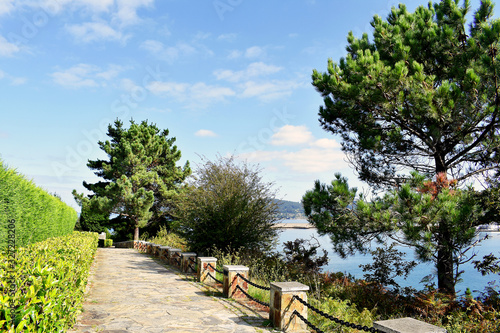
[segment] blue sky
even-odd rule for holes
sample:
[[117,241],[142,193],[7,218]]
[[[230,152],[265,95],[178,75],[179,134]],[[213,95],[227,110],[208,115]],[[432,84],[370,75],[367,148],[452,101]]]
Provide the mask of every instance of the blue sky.
[[[348,177],[351,185],[362,186],[347,163],[336,138],[319,127],[317,112],[322,100],[311,84],[312,69],[325,71],[328,58],[338,61],[345,54],[346,36],[350,30],[357,36],[372,31],[369,23],[375,14],[384,18],[399,1],[357,0],[350,1],[324,0],[255,1],[243,0],[0,0],[0,158],[46,190],[60,195],[64,201],[77,208],[70,191],[84,192],[82,181],[94,182],[98,180],[86,166],[87,159],[106,158],[96,143],[106,139],[107,125],[119,117],[127,125],[132,117],[136,121],[147,120],[162,129],[168,128],[183,156],[182,164],[188,159],[194,169],[202,155],[212,160],[218,155],[234,154],[260,166],[265,180],[274,182],[280,198],[298,201],[317,179],[328,183],[337,171]],[[411,11],[428,1],[404,1]],[[472,9],[477,8],[478,1],[472,1]]]

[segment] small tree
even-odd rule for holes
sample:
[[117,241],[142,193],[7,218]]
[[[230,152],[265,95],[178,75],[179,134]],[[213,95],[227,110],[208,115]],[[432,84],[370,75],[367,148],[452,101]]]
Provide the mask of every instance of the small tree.
[[267,183],[262,180],[259,169],[250,167],[247,163],[237,163],[233,157],[224,158],[220,156],[216,162],[206,161],[198,168],[187,192],[178,206],[178,213],[181,223],[181,231],[188,242],[192,250],[202,252],[206,251],[214,246],[220,249],[232,248],[237,249],[244,247],[248,249],[260,249],[267,248],[275,238],[278,230],[273,227],[277,220],[278,206],[274,200],[275,192],[272,188],[273,183]]

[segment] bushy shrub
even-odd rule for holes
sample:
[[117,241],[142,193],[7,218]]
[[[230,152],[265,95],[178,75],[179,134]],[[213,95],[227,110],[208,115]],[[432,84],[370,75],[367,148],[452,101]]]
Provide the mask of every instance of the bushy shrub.
[[[77,218],[77,213],[75,210],[64,203],[56,196],[48,193],[15,171],[6,167],[0,159],[0,248],[6,248],[10,234],[15,236],[15,246],[25,246],[29,244],[45,240],[50,237],[55,237],[65,235],[71,233],[74,229]],[[8,225],[14,225],[14,228],[9,228]],[[12,241],[9,245],[13,245]]]
[[90,267],[96,250],[98,237],[96,233],[73,232],[72,234],[48,239],[16,250],[14,259],[12,253],[3,252],[0,256],[0,332],[64,332],[74,324],[82,303]]
[[146,239],[150,242],[153,243],[165,246],[182,249],[183,251],[187,250],[187,241],[176,233],[169,232],[166,226],[161,226],[157,234],[153,237],[148,239],[148,236],[145,232],[141,238]]

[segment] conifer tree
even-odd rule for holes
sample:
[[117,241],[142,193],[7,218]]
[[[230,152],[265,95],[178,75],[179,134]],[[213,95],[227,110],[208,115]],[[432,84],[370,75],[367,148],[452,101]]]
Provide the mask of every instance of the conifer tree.
[[[458,0],[443,0],[438,3],[418,7],[414,13],[409,13],[403,4],[393,9],[385,21],[376,15],[370,25],[374,28],[372,41],[365,33],[360,39],[348,34],[347,56],[337,64],[329,59],[327,73],[313,72],[313,84],[325,100],[319,111],[319,121],[324,129],[342,137],[342,148],[362,180],[375,188],[388,190],[401,187],[413,169],[426,177],[435,179],[441,174],[456,180],[462,185],[476,176],[494,172],[499,169],[500,135],[499,111],[500,103],[500,55],[498,51],[500,40],[500,20],[492,18],[494,5],[488,0],[483,0],[473,16],[473,22],[467,27],[466,17],[470,10],[470,2],[466,0],[460,6]],[[438,285],[443,291],[454,292],[453,252],[447,244],[454,226],[443,222],[436,230],[437,252]]]
[[[191,171],[187,161],[183,168],[176,165],[181,157],[181,153],[174,144],[176,138],[168,138],[169,130],[160,131],[154,124],[148,124],[146,120],[137,125],[132,119],[129,129],[123,128],[123,124],[120,120],[116,120],[113,126],[109,125],[107,134],[111,139],[104,142],[100,141],[99,146],[108,156],[108,160],[89,160],[87,166],[104,180],[93,184],[83,182],[84,187],[93,193],[86,199],[91,202],[87,204],[96,209],[121,216],[134,230],[134,240],[139,240],[139,229],[147,225],[153,214],[153,210],[157,214],[170,215],[169,202],[175,199],[181,189],[183,182],[189,175]],[[73,191],[75,199],[82,201],[82,196]]]

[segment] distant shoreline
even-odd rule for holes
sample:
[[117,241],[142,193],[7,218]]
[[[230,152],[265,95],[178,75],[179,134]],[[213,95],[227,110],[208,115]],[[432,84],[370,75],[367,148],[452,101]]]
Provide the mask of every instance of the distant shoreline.
[[285,229],[310,229],[315,228],[312,224],[308,223],[296,223],[290,222],[292,223],[278,223],[274,225],[274,228]]

